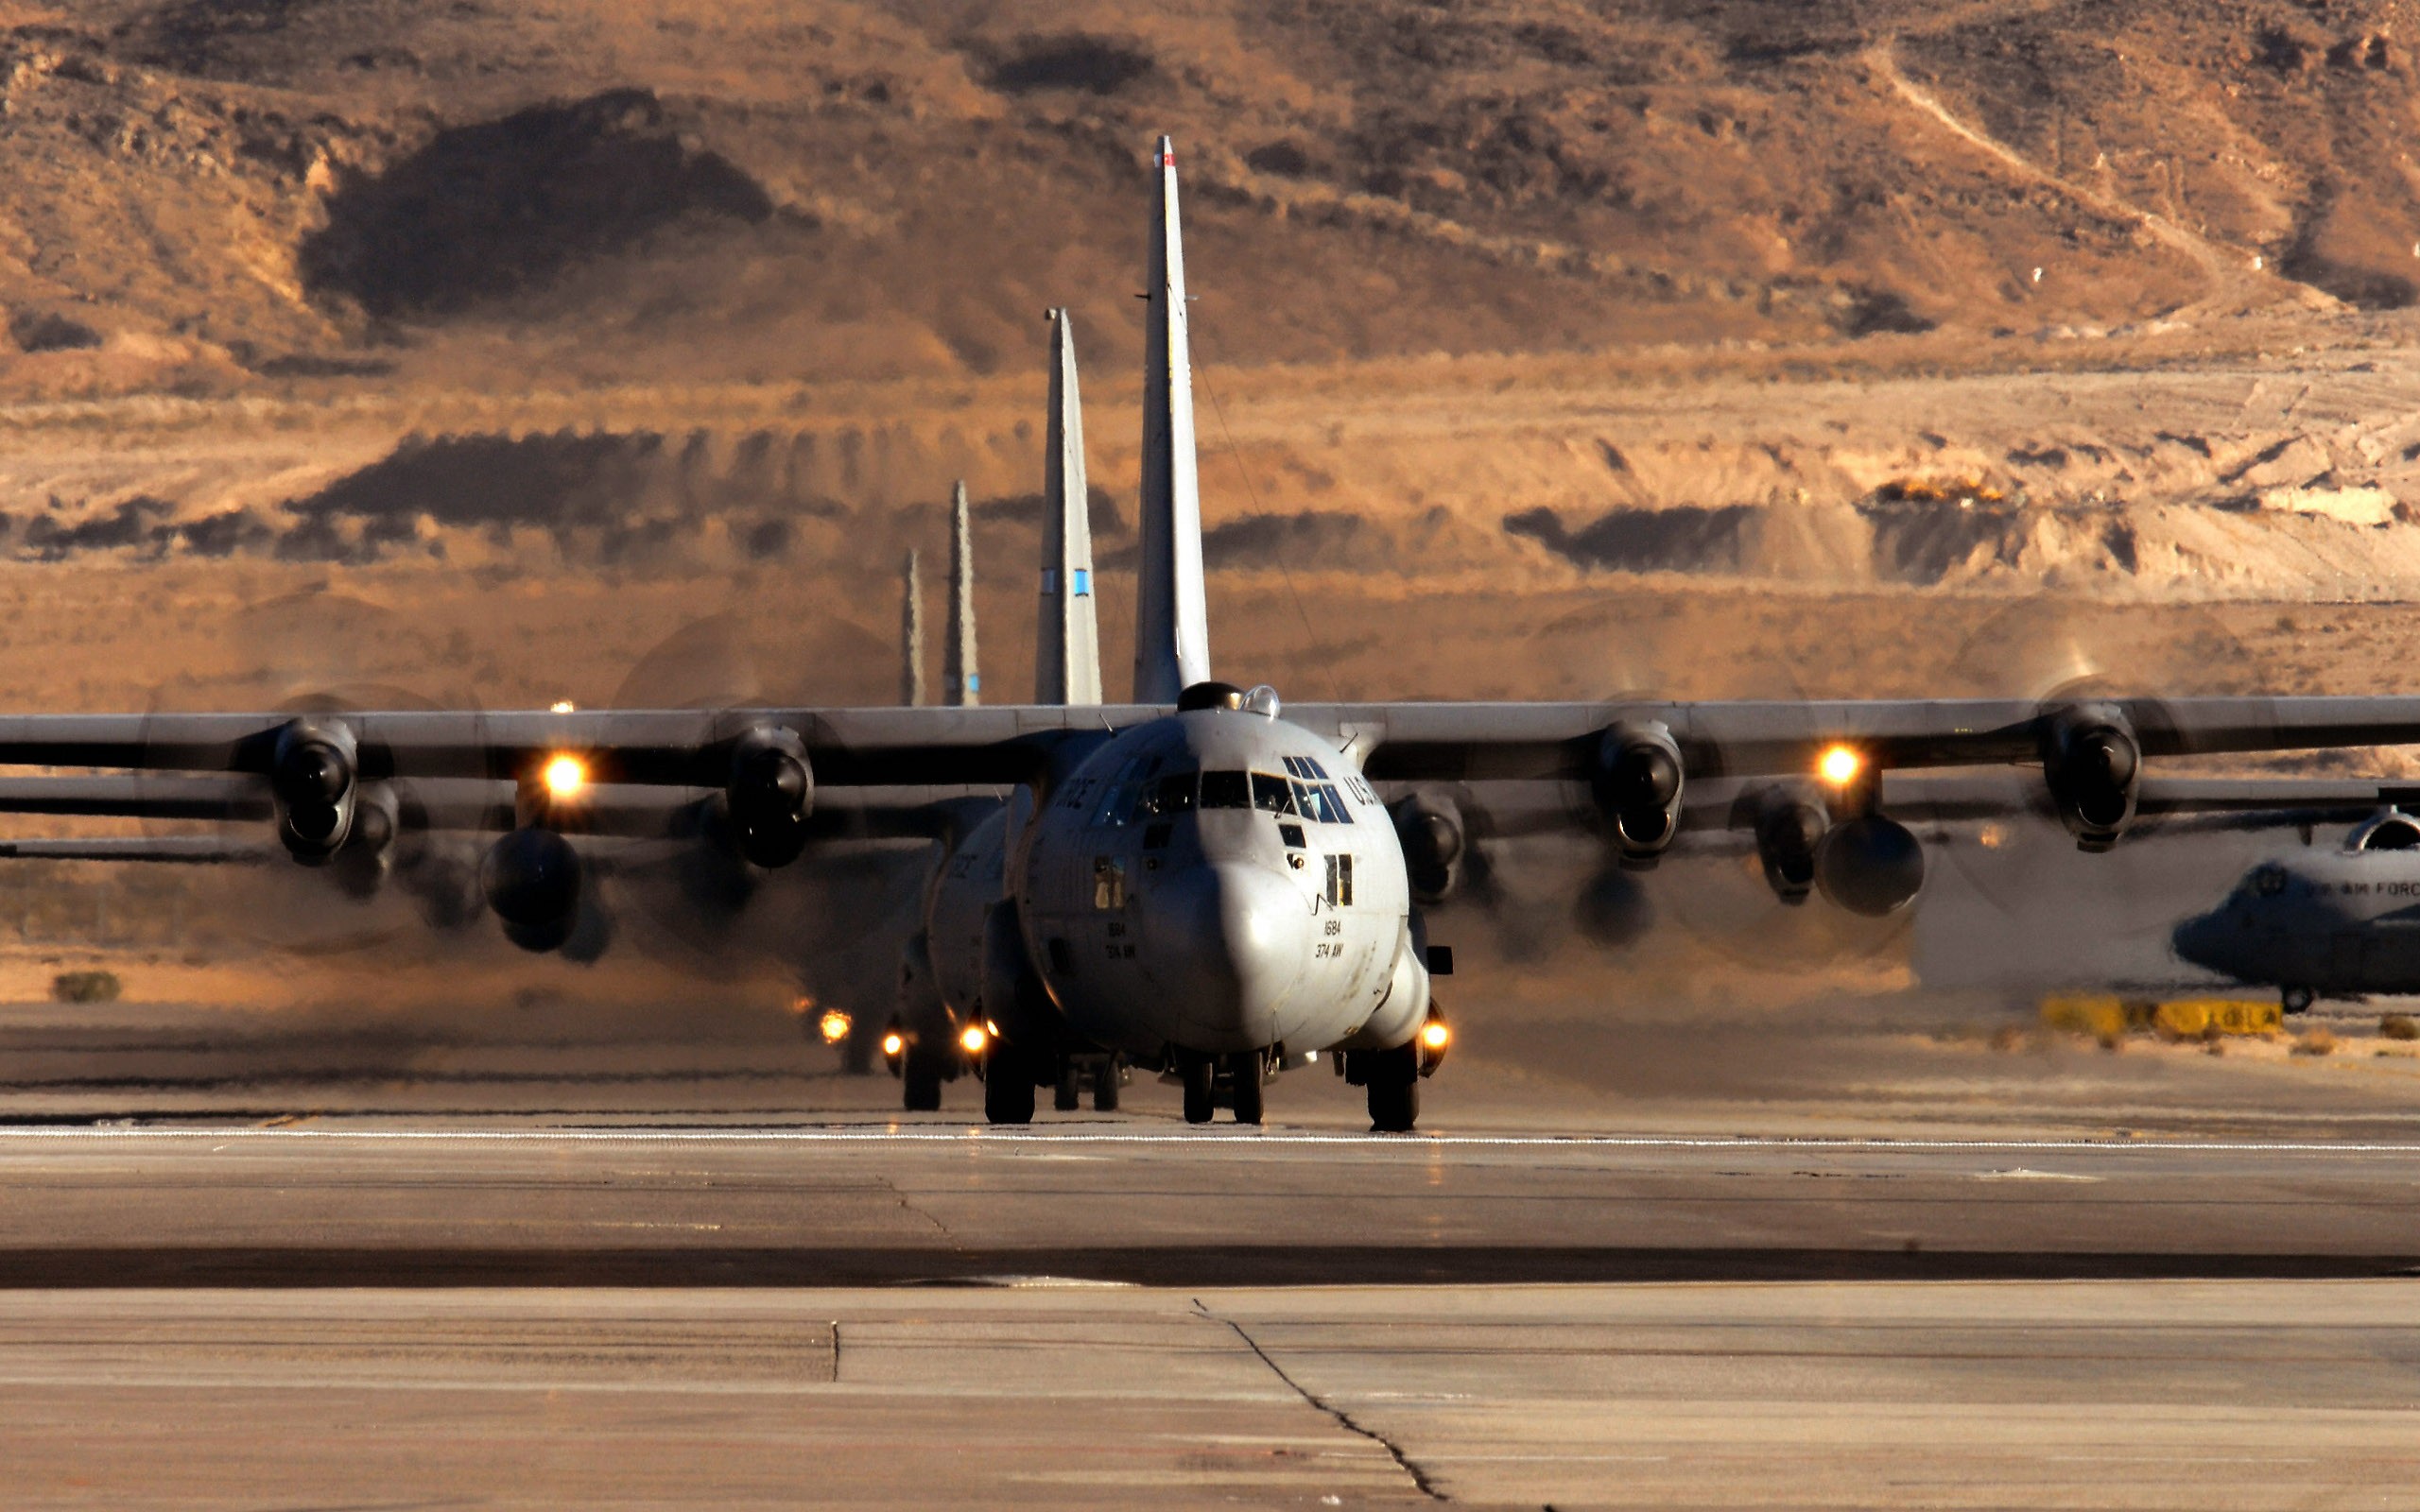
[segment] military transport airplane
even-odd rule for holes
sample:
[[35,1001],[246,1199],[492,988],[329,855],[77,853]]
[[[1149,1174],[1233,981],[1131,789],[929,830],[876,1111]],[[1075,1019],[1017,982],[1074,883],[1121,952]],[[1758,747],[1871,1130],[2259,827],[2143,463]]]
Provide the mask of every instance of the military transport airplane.
[[[931,970],[983,1022],[986,1116],[1022,1124],[1070,1056],[1114,1054],[1181,1077],[1187,1119],[1206,1121],[1223,1078],[1240,1121],[1258,1121],[1265,1067],[1310,1053],[1335,1056],[1383,1130],[1413,1126],[1419,1088],[1449,1044],[1405,848],[1377,784],[1545,782],[1585,794],[1591,820],[1620,865],[1650,868],[1679,836],[1693,790],[1726,783],[1772,878],[1860,914],[1903,908],[1923,885],[1923,845],[1885,806],[1885,771],[2039,763],[2044,800],[2085,850],[2119,843],[2139,815],[2149,762],[2184,754],[2420,742],[2420,697],[1295,704],[1214,678],[1207,624],[1175,154],[1165,137],[1154,150],[1133,702],[1091,705],[1073,678],[1050,700],[1023,706],[475,713],[443,709],[0,717],[0,765],[76,767],[235,785],[297,862],[366,875],[426,816],[402,800],[458,782],[510,793],[475,826],[500,830],[477,868],[478,893],[524,946],[557,949],[572,935],[590,865],[576,838],[626,832],[632,813],[678,811],[690,839],[757,869],[794,863],[835,816],[1002,785],[1011,800],[954,848],[926,920]],[[1070,604],[1090,591],[1071,558],[1042,587]],[[1451,818],[1433,807],[1417,816],[1426,844],[1451,850]]]
[[[2305,1011],[2316,998],[2420,993],[2420,819],[2405,807],[2420,803],[2420,791],[2408,787],[2375,787],[2376,809],[2352,827],[2341,847],[2263,861],[2247,872],[2219,906],[2177,924],[2171,942],[2180,959],[2244,981],[2277,988],[2287,1013]],[[2304,824],[2332,816],[2324,812],[2303,816]]]

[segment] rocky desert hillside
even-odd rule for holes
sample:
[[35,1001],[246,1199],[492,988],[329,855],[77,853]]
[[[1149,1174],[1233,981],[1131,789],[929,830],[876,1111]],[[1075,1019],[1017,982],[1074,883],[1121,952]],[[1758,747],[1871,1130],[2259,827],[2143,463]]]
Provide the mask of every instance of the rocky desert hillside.
[[[234,677],[246,604],[320,584],[424,607],[419,651],[503,697],[602,687],[701,602],[791,660],[783,692],[885,696],[898,554],[940,544],[939,501],[960,475],[978,497],[994,647],[1014,687],[1038,467],[1043,309],[1071,306],[1087,365],[1098,527],[1110,579],[1131,539],[1144,152],[1170,130],[1185,164],[1216,610],[1242,646],[1334,691],[1579,691],[1620,685],[1605,605],[1855,595],[1899,638],[1928,603],[2049,588],[2127,599],[2401,600],[2420,586],[2420,12],[2385,0],[2093,0],[2008,4],[1200,2],[1179,5],[451,0],[0,0],[0,552],[20,641],[61,615],[95,656],[11,669],[9,697],[120,703],[172,675]],[[1407,668],[1404,631],[1447,611],[1462,639]],[[479,638],[564,636],[543,674]],[[144,604],[114,632],[76,619],[95,591]]]

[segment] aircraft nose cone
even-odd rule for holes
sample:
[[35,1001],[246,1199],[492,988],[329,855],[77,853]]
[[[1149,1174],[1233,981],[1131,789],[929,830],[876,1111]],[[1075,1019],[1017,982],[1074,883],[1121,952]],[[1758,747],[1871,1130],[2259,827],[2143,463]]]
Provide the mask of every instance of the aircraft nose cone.
[[2171,945],[2175,954],[2183,961],[2215,970],[2226,970],[2229,952],[2224,948],[2229,934],[2226,921],[2221,915],[2213,913],[2188,918],[2175,926],[2171,936]]
[[1281,1039],[1280,1017],[1293,995],[1312,948],[1310,903],[1293,885],[1269,868],[1244,865],[1209,865],[1180,872],[1154,888],[1145,912],[1153,955],[1169,965],[1156,984],[1168,994],[1191,1040],[1185,1049],[1220,1053],[1262,1048]]

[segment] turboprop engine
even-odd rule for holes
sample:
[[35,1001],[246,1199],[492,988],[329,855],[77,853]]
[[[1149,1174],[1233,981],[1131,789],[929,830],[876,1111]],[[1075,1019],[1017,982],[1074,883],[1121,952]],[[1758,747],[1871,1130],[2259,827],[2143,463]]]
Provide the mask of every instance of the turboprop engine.
[[354,820],[358,761],[353,731],[341,724],[320,725],[299,720],[286,725],[276,740],[268,775],[277,806],[279,840],[296,860],[310,866],[325,865],[346,844]]
[[1393,803],[1391,812],[1415,901],[1425,905],[1440,904],[1455,894],[1461,883],[1468,850],[1467,828],[1459,805],[1449,794],[1424,788]]
[[1792,905],[1804,904],[1817,880],[1817,857],[1831,822],[1827,808],[1810,795],[1778,786],[1766,789],[1755,799],[1753,826],[1759,859],[1768,885],[1782,903]]
[[579,921],[583,883],[582,865],[575,848],[564,836],[549,829],[525,826],[504,834],[486,854],[480,868],[480,887],[490,908],[500,918],[508,937],[527,951],[543,952],[561,948],[570,937]]
[[2079,705],[2062,711],[2043,729],[2042,752],[2048,786],[2060,816],[2083,851],[2105,851],[2118,840],[2135,817],[2142,766],[2140,747],[2123,712],[2112,704]]
[[1663,722],[1618,726],[1604,735],[1591,780],[1592,796],[1612,830],[1623,864],[1634,867],[1651,867],[1670,843],[1679,827],[1685,770],[1678,746]]
[[1920,841],[1906,826],[1879,814],[1869,813],[1836,823],[1824,834],[1813,854],[1813,880],[1828,901],[1852,913],[1876,919],[1903,908],[1918,895],[1925,877],[1925,858]]
[[806,844],[806,821],[814,803],[813,771],[799,735],[784,728],[758,728],[746,732],[735,745],[726,794],[733,838],[741,854],[752,864],[778,868],[797,859]]
[[366,899],[379,892],[392,869],[397,843],[403,829],[401,804],[392,787],[383,782],[360,784],[354,797],[353,815],[346,840],[335,856],[330,869],[338,886],[351,897]]
[[2347,835],[2344,849],[2355,851],[2403,850],[2420,850],[2420,817],[2391,807],[2360,822]]

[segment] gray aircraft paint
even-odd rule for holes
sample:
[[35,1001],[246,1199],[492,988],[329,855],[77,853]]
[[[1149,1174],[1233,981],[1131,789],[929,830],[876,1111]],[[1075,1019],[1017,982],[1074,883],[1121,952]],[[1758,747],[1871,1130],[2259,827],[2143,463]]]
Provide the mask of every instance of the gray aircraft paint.
[[[1335,744],[1282,719],[1242,710],[1192,711],[1125,731],[1105,745],[1050,797],[1013,877],[1028,948],[1053,1002],[1078,1034],[1148,1059],[1171,1049],[1217,1055],[1265,1049],[1390,1048],[1410,1040],[1428,1012],[1428,976],[1411,945],[1409,887],[1389,815]],[[1253,806],[1208,808],[1205,784],[1183,811],[1154,816],[1140,806],[1162,783],[1198,774],[1250,774],[1289,795],[1322,788],[1345,823]],[[1340,862],[1349,865],[1349,887],[1332,884]],[[1325,779],[1299,776],[1314,761]]]
[[1184,687],[1211,679],[1190,371],[1188,327],[1174,149],[1170,139],[1163,135],[1155,147],[1154,198],[1150,245],[1140,504],[1134,699],[1143,704],[1171,704]]
[[2420,993],[2420,850],[2347,849],[2306,851],[2262,862],[2244,874],[2229,896],[2215,908],[2177,925],[2172,940],[2179,957],[2243,981],[2330,996]]
[[903,661],[901,699],[903,706],[917,707],[927,702],[919,556],[913,549],[907,552],[903,567],[902,594],[902,649]]
[[1051,312],[1052,360],[1045,468],[1040,605],[1037,638],[1035,703],[1046,705],[1096,705],[1102,697],[1080,399],[1071,325],[1066,309]]
[[970,509],[963,479],[954,489],[945,679],[946,704],[953,707],[972,707],[981,704],[976,625]]

